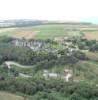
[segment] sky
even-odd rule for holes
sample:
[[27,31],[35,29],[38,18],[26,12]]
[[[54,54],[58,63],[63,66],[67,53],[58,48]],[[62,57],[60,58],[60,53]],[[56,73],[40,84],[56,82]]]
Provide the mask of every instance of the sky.
[[88,21],[86,22],[90,21],[95,23],[97,22],[98,24],[98,0],[0,0],[0,19],[32,19],[49,20],[53,20],[70,21]]

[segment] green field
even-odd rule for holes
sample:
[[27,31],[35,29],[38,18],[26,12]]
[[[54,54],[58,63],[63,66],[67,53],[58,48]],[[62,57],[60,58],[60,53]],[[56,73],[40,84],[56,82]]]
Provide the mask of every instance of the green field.
[[7,31],[9,32],[4,32],[0,33],[0,36],[13,36],[14,34],[15,33],[11,32]]
[[75,31],[71,30],[74,28],[71,26],[67,26],[63,24],[64,25],[45,25],[37,26],[36,25],[35,30],[39,30],[39,33],[34,37],[37,38],[42,38],[40,39],[46,38],[50,38],[61,37],[71,35],[71,36],[75,36],[80,35],[80,32],[79,31]]
[[[81,36],[81,31],[87,31],[92,30],[90,31],[94,30],[92,31],[98,31],[96,28],[96,25],[94,29],[94,26],[90,27],[92,26],[86,26],[80,25],[82,26],[78,25],[77,26],[75,25],[58,24],[48,24],[50,25],[46,24],[48,25],[39,25],[35,26],[23,27],[16,28],[10,31],[10,29],[8,30],[2,31],[4,32],[0,31],[0,36],[12,36],[17,37],[17,35],[21,37],[27,38],[28,34],[32,34],[32,35],[28,38],[42,39],[46,39],[48,38],[52,39],[56,37],[71,36]],[[32,33],[36,33],[36,35],[35,35]]]

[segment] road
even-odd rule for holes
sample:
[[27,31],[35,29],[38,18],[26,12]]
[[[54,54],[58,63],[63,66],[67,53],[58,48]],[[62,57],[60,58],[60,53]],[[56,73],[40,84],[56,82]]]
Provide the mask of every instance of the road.
[[[33,66],[25,66],[21,65],[18,63],[11,61],[6,61],[5,63],[8,67],[10,69],[12,64],[13,65],[14,65],[21,68],[33,68]],[[19,74],[20,77],[29,78],[33,76],[31,76],[26,74],[20,73]]]

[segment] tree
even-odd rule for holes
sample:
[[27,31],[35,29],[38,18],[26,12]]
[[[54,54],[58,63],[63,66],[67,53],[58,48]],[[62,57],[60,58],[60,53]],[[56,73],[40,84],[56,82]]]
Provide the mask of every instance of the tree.
[[73,51],[72,54],[73,56],[80,60],[86,60],[87,58],[85,54],[83,52],[79,51]]
[[93,44],[95,45],[91,46],[89,50],[93,52],[98,51],[98,44]]

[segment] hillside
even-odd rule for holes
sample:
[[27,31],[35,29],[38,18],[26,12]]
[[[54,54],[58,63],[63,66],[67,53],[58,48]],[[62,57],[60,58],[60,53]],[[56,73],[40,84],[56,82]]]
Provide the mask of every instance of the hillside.
[[[98,43],[98,39],[97,35],[98,31],[97,25],[90,24],[70,23],[47,23],[49,24],[31,26],[23,27],[5,28],[1,28],[0,31],[0,92],[0,100],[25,100],[24,96],[29,98],[27,99],[29,100],[83,100],[97,100],[98,98]],[[17,93],[21,95],[24,97],[18,96],[17,97]],[[16,95],[10,93],[14,92]],[[6,92],[1,92],[3,91],[8,91]]]

